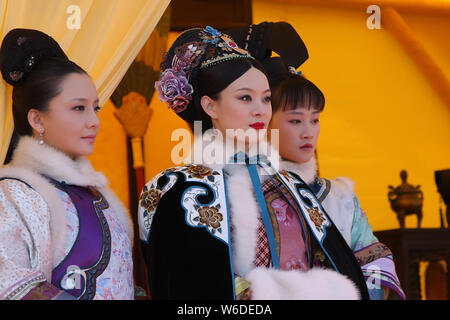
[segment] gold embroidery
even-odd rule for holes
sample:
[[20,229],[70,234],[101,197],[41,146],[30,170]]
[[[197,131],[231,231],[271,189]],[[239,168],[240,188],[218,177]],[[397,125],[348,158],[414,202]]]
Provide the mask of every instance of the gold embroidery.
[[157,189],[153,188],[150,189],[146,191],[145,191],[141,194],[140,201],[140,206],[150,212],[155,211],[159,203],[161,195],[161,191]]
[[307,208],[309,215],[310,218],[313,222],[319,232],[323,232],[322,227],[323,224],[326,220],[322,215],[316,206],[313,208]]
[[213,170],[210,169],[206,167],[199,165],[194,165],[187,168],[186,173],[192,175],[192,177],[200,179],[202,179],[205,177],[207,177],[213,174]]
[[220,227],[220,223],[223,219],[223,216],[216,207],[202,207],[198,209],[198,211],[200,219],[200,223],[204,224],[213,228],[216,229]]

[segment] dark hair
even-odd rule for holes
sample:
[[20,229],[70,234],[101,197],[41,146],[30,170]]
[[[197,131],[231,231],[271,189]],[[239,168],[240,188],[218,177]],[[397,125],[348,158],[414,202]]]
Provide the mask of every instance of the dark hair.
[[49,101],[61,92],[60,85],[67,76],[72,73],[87,74],[84,70],[75,63],[69,60],[55,40],[46,34],[36,30],[22,29],[13,29],[5,36],[0,51],[0,68],[5,81],[14,86],[12,97],[12,107],[14,122],[14,131],[5,161],[5,164],[9,162],[16,144],[21,136],[32,135],[32,129],[28,121],[28,113],[31,108],[42,111],[47,111]]
[[289,74],[281,81],[272,85],[272,109],[274,113],[280,110],[285,111],[300,108],[304,108],[308,109],[312,108],[319,111],[323,111],[325,104],[325,97],[319,88],[312,82],[302,76],[295,74]]
[[32,135],[32,129],[28,121],[27,115],[30,109],[35,109],[41,111],[47,111],[49,101],[61,92],[60,86],[65,77],[73,73],[86,74],[86,72],[72,61],[51,58],[42,62],[32,71],[22,85],[14,87],[12,96],[13,102],[13,114],[15,131],[19,136]]
[[267,78],[267,76],[262,65],[259,61],[249,58],[238,58],[222,62],[217,64],[200,70],[198,73],[196,80],[193,84],[194,90],[192,105],[190,106],[194,108],[195,121],[202,120],[202,128],[203,132],[211,128],[212,128],[212,122],[210,117],[204,111],[200,103],[200,99],[204,96],[207,96],[214,100],[220,100],[220,93],[233,82],[244,74],[253,67],[261,71]]

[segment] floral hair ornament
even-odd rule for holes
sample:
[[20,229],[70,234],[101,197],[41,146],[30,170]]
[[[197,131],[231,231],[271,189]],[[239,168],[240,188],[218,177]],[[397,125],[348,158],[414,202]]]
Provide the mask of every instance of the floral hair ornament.
[[205,50],[206,45],[201,42],[194,41],[185,44],[177,48],[176,48],[174,56],[172,60],[172,67],[167,69],[161,74],[160,81],[155,81],[155,89],[157,90],[160,100],[165,103],[176,113],[184,112],[192,99],[193,88],[189,81],[190,71],[199,64],[199,61]]
[[194,70],[200,69],[214,65],[220,62],[236,58],[249,58],[254,59],[246,50],[242,49],[235,43],[231,37],[209,26],[204,29],[190,29],[185,32],[195,32],[194,39],[175,48],[173,57],[170,64],[170,68],[166,69],[161,73],[160,80],[155,82],[155,87],[161,101],[168,104],[168,107],[178,114],[186,110],[192,100],[193,88],[189,81],[191,75],[195,78]]

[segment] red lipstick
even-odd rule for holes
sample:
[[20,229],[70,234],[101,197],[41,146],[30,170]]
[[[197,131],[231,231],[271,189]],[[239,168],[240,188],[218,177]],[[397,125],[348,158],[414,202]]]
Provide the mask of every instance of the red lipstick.
[[265,122],[256,122],[258,123],[254,123],[249,126],[253,128],[255,129],[258,130],[264,129],[265,124],[263,123]]

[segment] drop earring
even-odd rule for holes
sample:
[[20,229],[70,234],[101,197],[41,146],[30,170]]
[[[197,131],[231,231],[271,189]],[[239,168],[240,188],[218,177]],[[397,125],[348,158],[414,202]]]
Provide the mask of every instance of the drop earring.
[[40,132],[39,136],[40,134],[39,144],[42,145],[44,144],[43,137],[43,132]]

